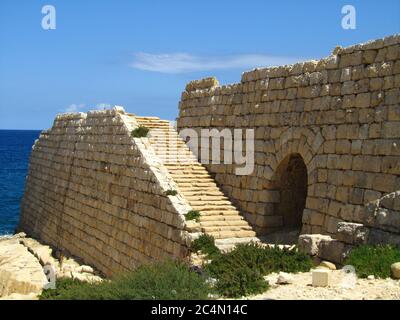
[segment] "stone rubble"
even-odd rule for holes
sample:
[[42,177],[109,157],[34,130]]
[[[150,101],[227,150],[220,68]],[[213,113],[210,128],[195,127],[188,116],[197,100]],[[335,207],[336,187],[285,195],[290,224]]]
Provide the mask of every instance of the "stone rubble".
[[49,280],[45,273],[44,268],[45,265],[50,265],[54,268],[55,274],[55,278],[75,278],[82,281],[91,282],[95,282],[102,281],[103,278],[90,266],[80,264],[73,257],[64,257],[60,260],[56,259],[52,248],[46,245],[40,243],[36,240],[31,238],[27,238],[23,232],[12,236],[0,239],[0,299],[23,300],[30,299],[37,299]]
[[392,277],[396,279],[400,279],[400,262],[397,262],[391,265],[391,271]]
[[294,279],[292,275],[288,273],[283,272],[279,272],[277,281],[276,283],[281,285],[284,284],[284,285],[293,283]]

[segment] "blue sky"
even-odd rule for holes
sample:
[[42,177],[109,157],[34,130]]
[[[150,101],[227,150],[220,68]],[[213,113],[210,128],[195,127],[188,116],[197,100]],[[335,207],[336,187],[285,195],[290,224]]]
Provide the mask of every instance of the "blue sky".
[[[122,105],[130,112],[140,115],[154,115],[173,120],[177,116],[179,99],[186,83],[191,80],[214,75],[223,83],[239,82],[242,72],[254,67],[290,63],[298,60],[317,59],[330,54],[331,50],[338,44],[345,46],[400,32],[400,0],[362,1],[250,1],[188,1],[174,1],[70,0],[66,1],[0,0],[0,129],[44,129],[50,127],[56,114],[70,110],[84,111],[107,105]],[[351,3],[356,9],[357,26],[355,30],[344,30],[341,26],[341,7]],[[47,4],[53,5],[56,10],[56,30],[42,30],[42,7]]]

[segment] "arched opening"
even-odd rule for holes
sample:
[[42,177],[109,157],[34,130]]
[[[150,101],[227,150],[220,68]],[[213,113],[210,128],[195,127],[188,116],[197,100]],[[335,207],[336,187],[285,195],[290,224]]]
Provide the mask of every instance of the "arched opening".
[[281,216],[282,216],[283,229],[287,230],[300,232],[302,224],[302,217],[306,202],[307,194],[307,187],[308,181],[307,172],[307,168],[301,155],[296,153],[297,154],[291,154],[284,158],[277,168],[276,175],[276,185],[279,192],[279,201],[275,205],[275,214]]
[[296,152],[285,157],[278,166],[270,185],[271,191],[275,195],[273,205],[269,209],[272,215],[266,217],[272,218],[275,223],[273,228],[268,228],[271,224],[269,219],[265,225],[268,232],[262,235],[264,241],[271,243],[288,244],[296,244],[298,241],[298,237],[301,231],[303,211],[305,207],[307,195],[308,181],[307,168],[302,156]]

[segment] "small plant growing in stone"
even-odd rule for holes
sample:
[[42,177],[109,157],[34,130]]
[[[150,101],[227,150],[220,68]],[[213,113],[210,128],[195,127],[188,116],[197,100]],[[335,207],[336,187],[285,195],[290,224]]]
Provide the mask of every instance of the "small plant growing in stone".
[[147,137],[147,136],[149,132],[149,128],[148,128],[144,126],[140,126],[131,131],[131,136],[135,138],[140,138]]
[[219,249],[215,244],[215,240],[213,236],[205,234],[203,234],[198,238],[196,239],[192,242],[191,247],[192,251],[195,252],[201,251],[202,253],[207,255],[210,259],[220,254],[220,250]]
[[200,218],[200,212],[195,210],[190,210],[186,215],[186,220],[196,220],[194,221],[199,222]]
[[176,196],[178,193],[176,190],[170,189],[166,191],[165,190],[165,195],[170,196]]

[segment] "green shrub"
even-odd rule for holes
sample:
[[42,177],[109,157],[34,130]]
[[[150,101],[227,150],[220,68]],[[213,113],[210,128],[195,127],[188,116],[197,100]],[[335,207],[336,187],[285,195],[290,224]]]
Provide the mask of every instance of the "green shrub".
[[355,269],[358,276],[362,278],[366,278],[370,275],[381,278],[386,278],[390,277],[391,272],[390,268],[391,264],[395,263],[400,261],[400,250],[398,247],[387,245],[369,246],[371,245],[363,245],[353,249],[350,253],[348,258],[344,261],[346,265],[352,265]]
[[191,245],[191,249],[195,252],[200,251],[203,253],[208,255],[208,257],[212,259],[214,257],[220,254],[220,250],[218,248],[215,244],[215,240],[213,239],[215,238],[210,235],[204,234],[198,238],[193,241]]
[[255,294],[263,292],[269,288],[269,284],[262,278],[269,273],[282,271],[291,272],[308,271],[312,266],[311,259],[306,255],[295,250],[280,249],[276,247],[263,247],[257,244],[240,244],[233,250],[227,253],[221,253],[214,243],[214,238],[208,235],[203,235],[192,243],[192,249],[201,251],[208,254],[212,259],[211,263],[205,266],[205,273],[216,279],[215,287],[212,289],[204,277],[190,270],[188,266],[181,262],[169,260],[155,264],[144,265],[133,271],[116,277],[108,281],[92,284],[69,279],[57,279],[57,290],[44,290],[39,299],[86,300],[167,299],[208,299],[210,293],[216,292],[220,295],[232,298]]
[[238,244],[235,249],[227,253],[218,255],[206,266],[206,270],[209,274],[217,279],[216,290],[221,294],[230,297],[238,297],[262,292],[268,288],[263,276],[273,272],[277,272],[281,271],[288,272],[302,272],[309,271],[313,264],[309,256],[294,249],[290,250],[277,247],[265,247],[255,243],[248,244]]
[[39,298],[40,300],[44,300],[57,299],[62,293],[77,290],[84,291],[88,290],[85,288],[90,286],[88,283],[80,281],[75,279],[67,278],[59,278],[56,282],[56,289],[51,289],[43,290],[43,291]]
[[147,136],[149,132],[149,128],[148,128],[144,126],[140,126],[133,130],[132,129],[131,135],[132,137],[137,138],[147,137]]
[[219,273],[217,277],[217,281],[215,287],[216,291],[221,295],[231,298],[237,298],[244,296],[265,292],[269,287],[269,283],[263,279],[263,275],[258,268],[254,269],[248,266],[244,263],[240,264],[236,263],[235,264],[225,266],[228,268],[223,272]]
[[186,214],[185,219],[188,220],[196,220],[194,221],[199,222],[200,216],[200,212],[195,210],[191,210]]
[[175,190],[171,189],[166,191],[165,190],[165,195],[170,196],[175,196],[179,193]]
[[208,299],[208,294],[212,291],[209,285],[204,278],[189,269],[187,265],[181,262],[168,260],[161,263],[155,264],[144,265],[131,272],[119,276],[109,281],[104,281],[100,283],[91,284],[69,279],[61,279],[57,280],[57,289],[53,290],[49,289],[44,291],[39,299],[76,300],[139,300],[143,299],[158,300],[169,300],[173,299],[180,300]]

